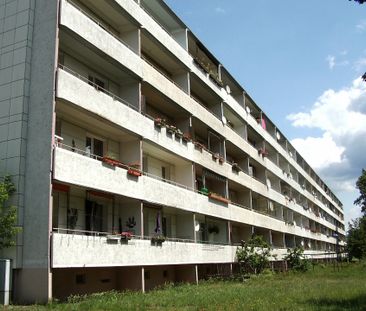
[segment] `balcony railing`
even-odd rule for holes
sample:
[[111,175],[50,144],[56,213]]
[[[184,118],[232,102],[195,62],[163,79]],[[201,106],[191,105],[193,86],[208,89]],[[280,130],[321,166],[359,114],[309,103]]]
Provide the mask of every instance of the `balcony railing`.
[[[103,157],[98,155],[93,154],[88,151],[79,149],[62,143],[56,137],[55,145],[60,148],[91,158],[103,162]],[[168,179],[163,178],[141,170],[137,170],[143,175],[160,181],[168,184],[188,190],[196,193],[202,195],[206,196],[206,195],[195,189]],[[262,215],[279,220],[282,220],[274,215],[259,211],[237,203],[231,202],[230,204],[243,208]],[[121,163],[120,167],[127,170],[130,169],[136,169],[136,168],[127,164]]]
[[97,25],[120,42],[128,48],[135,53],[136,53],[136,51],[124,41],[119,37],[112,31],[109,29],[110,27],[104,23],[102,22],[94,16],[84,10],[77,5],[77,4],[70,0],[63,0],[69,3],[84,15],[88,17],[91,20]]
[[59,63],[58,67],[66,72],[67,72],[86,83],[92,86],[97,90],[101,91],[112,98],[114,100],[116,100],[129,107],[136,111],[140,110],[135,106],[106,89],[98,85],[94,82],[90,80],[86,77],[67,67]]

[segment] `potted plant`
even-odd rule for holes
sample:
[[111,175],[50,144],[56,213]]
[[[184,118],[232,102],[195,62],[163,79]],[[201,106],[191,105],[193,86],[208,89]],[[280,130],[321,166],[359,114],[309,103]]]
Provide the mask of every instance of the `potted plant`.
[[136,225],[136,221],[133,215],[131,218],[130,216],[126,222],[126,226],[129,228],[129,232],[133,232],[134,228]]
[[202,194],[207,195],[209,194],[209,190],[207,188],[203,187],[202,187],[199,192]]
[[166,239],[165,236],[161,235],[155,235],[151,237],[151,244],[157,246],[162,246],[162,243],[165,242]]
[[165,124],[165,119],[158,117],[154,119],[154,123],[156,127],[160,128],[164,126],[165,126],[166,122]]
[[179,129],[177,129],[175,133],[175,136],[179,138],[182,138],[183,136],[183,132]]
[[220,157],[219,153],[213,153],[212,155],[212,159],[215,161],[219,159]]
[[177,129],[175,126],[171,125],[167,125],[166,128],[167,132],[171,134],[175,133]]
[[223,156],[220,155],[219,158],[219,163],[222,164],[223,164],[225,160]]
[[233,162],[232,165],[232,170],[236,172],[237,173],[241,170],[238,164],[239,163]]

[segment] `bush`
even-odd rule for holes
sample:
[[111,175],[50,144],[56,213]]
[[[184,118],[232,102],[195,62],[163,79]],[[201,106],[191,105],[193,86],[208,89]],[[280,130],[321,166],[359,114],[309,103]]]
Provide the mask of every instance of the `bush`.
[[258,274],[262,272],[267,266],[268,268],[270,253],[271,249],[268,243],[263,240],[263,237],[259,236],[254,236],[247,242],[242,241],[242,245],[237,248],[236,255],[238,261],[240,266],[240,272],[242,275],[246,273],[251,273]]
[[305,258],[303,252],[304,254],[304,249],[301,247],[296,247],[292,249],[288,249],[288,254],[283,258],[288,262],[288,266],[292,269],[296,271],[305,272],[305,271],[310,270],[309,269],[311,265],[310,261]]

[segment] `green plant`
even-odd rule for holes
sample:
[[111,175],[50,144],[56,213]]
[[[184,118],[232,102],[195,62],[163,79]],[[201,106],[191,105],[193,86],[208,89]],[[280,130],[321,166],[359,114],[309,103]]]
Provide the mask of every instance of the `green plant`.
[[17,233],[20,232],[20,228],[16,226],[17,220],[17,211],[15,206],[6,206],[6,201],[8,201],[10,197],[16,190],[16,189],[9,176],[5,176],[0,183],[0,250],[6,248],[16,245],[14,239]]
[[156,235],[152,237],[151,238],[151,242],[154,243],[161,243],[165,242],[166,239],[165,236],[161,235]]
[[287,261],[290,268],[296,271],[304,272],[308,270],[310,270],[309,269],[311,265],[310,261],[305,258],[304,253],[304,249],[301,247],[296,247],[292,249],[290,248],[287,250],[288,254],[283,258]]
[[236,257],[240,266],[240,272],[243,276],[246,273],[250,273],[259,274],[268,266],[270,257],[271,249],[268,243],[264,240],[262,236],[254,236],[247,242],[242,241],[241,246],[238,247],[236,251]]

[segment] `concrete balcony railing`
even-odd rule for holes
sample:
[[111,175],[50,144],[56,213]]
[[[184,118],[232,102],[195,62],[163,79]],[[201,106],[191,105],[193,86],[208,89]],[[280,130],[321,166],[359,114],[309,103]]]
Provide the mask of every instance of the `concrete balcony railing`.
[[282,221],[233,204],[229,204],[225,206],[212,202],[206,196],[199,193],[193,189],[168,180],[164,180],[142,172],[144,174],[137,178],[132,178],[128,176],[127,169],[121,168],[112,168],[93,158],[71,151],[56,147],[54,153],[53,178],[59,181],[91,189],[95,189],[157,204],[176,208],[195,213],[203,214],[218,218],[261,227],[280,232],[288,233],[313,239],[329,242],[329,238],[309,232],[294,226],[289,226]]
[[[109,240],[107,236],[87,235],[68,233],[61,233],[56,231],[52,233],[52,268],[90,267],[129,266],[164,265],[199,264],[232,263],[236,261],[235,257],[237,246],[225,245],[195,243],[170,240],[163,242],[161,246],[156,246],[152,244],[150,239],[142,239],[138,237],[133,238],[126,243],[122,243],[118,241]],[[312,250],[304,252],[308,258],[334,258],[335,254]],[[287,251],[285,248],[276,248],[271,251],[271,255],[276,255],[275,260],[280,260],[286,255]]]
[[88,235],[71,234],[52,232],[52,264],[53,268],[79,267],[118,266],[170,265],[177,264],[226,263],[234,262],[235,257],[236,247],[225,245],[193,243],[188,242],[168,241],[163,242],[161,246],[154,246],[149,239],[140,239],[132,238],[127,244],[115,243],[110,243],[107,237],[92,236]]

